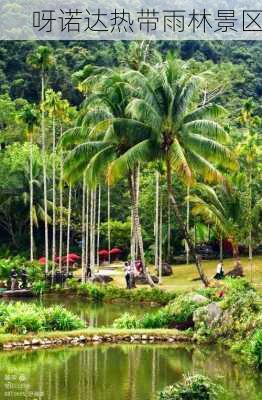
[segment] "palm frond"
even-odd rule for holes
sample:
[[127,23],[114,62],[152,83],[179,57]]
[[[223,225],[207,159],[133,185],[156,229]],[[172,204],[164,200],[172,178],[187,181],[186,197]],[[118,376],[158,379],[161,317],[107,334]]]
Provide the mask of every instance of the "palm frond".
[[225,130],[217,123],[211,120],[201,119],[197,120],[195,120],[187,123],[183,125],[184,130],[187,132],[198,133],[202,135],[215,140],[220,143],[226,143],[229,141],[229,137]]

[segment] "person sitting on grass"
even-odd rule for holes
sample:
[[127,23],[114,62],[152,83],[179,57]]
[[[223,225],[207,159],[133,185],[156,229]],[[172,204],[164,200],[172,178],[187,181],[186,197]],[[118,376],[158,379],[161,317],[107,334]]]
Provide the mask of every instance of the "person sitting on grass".
[[214,279],[215,279],[219,280],[224,278],[224,270],[223,261],[221,261],[217,264],[216,273],[214,277]]

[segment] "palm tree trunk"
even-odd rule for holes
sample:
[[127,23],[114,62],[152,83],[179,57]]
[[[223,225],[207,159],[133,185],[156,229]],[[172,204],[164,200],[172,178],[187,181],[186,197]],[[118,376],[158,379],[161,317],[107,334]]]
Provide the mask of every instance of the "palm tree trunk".
[[134,226],[134,221],[133,210],[131,206],[131,235],[130,246],[131,262],[134,263],[135,261],[135,257],[136,253],[135,249],[136,245],[136,238]]
[[82,195],[82,253],[81,258],[82,276],[82,283],[86,282],[85,281],[85,237],[86,227],[85,220],[86,222],[85,216],[86,218],[85,207],[86,203],[85,205],[86,199],[85,201],[86,191],[86,186],[85,177],[83,178]]
[[85,244],[86,248],[85,253],[85,258],[86,270],[90,260],[89,243],[89,196],[89,188],[87,188],[86,193],[86,223],[85,240]]
[[110,213],[111,208],[110,201],[110,186],[108,182],[108,197],[107,195],[108,202],[107,206],[108,210],[107,209],[108,229],[108,262],[110,265],[111,261],[110,251],[111,249],[111,235],[110,218],[111,218]]
[[93,217],[92,234],[92,270],[96,269],[95,268],[95,259],[96,253],[95,249],[96,245],[95,239],[96,221],[96,189],[94,189],[93,192]]
[[159,269],[159,173],[157,170],[155,174],[156,176],[156,180],[155,199],[155,244],[155,267],[156,273]]
[[252,169],[250,166],[249,175],[249,234],[248,243],[249,253],[250,273],[250,277],[251,283],[253,280],[253,258],[252,239]]
[[[60,160],[60,173],[59,192],[59,207],[60,211],[59,216],[60,220],[59,229],[59,270],[61,273],[62,269],[62,263],[63,235],[63,154],[61,149]],[[63,133],[62,129],[62,125],[61,124],[60,138],[62,137],[62,133]]]
[[159,276],[159,284],[163,283],[162,282],[162,232],[163,226],[162,227],[163,212],[163,203],[162,194],[160,194],[160,210],[159,227],[159,268],[158,272]]
[[130,170],[129,177],[129,182],[131,201],[131,206],[133,211],[134,221],[134,227],[137,239],[140,254],[141,260],[143,267],[143,272],[145,275],[149,283],[153,288],[154,284],[147,270],[145,259],[143,243],[142,232],[139,215],[137,199],[136,177],[137,175],[135,169],[133,176],[134,176],[133,185],[132,182],[132,173]]
[[167,184],[169,196],[175,212],[178,223],[181,229],[188,244],[190,252],[195,259],[196,268],[197,268],[200,278],[205,286],[209,286],[209,281],[202,267],[201,258],[196,252],[193,242],[187,229],[187,228],[183,222],[181,214],[177,204],[172,185],[172,181],[171,164],[169,154],[167,154],[166,157],[166,164]]
[[90,258],[90,268],[93,275],[93,263],[92,265],[93,257],[93,217],[94,215],[93,211],[94,203],[93,190],[92,188],[90,195],[90,250],[89,254]]
[[33,132],[30,132],[30,189],[29,187],[30,191],[30,261],[32,262],[34,258],[34,246],[33,227]]
[[[189,226],[190,210],[189,198],[190,192],[190,188],[188,184],[187,189],[187,198],[186,205],[187,203],[186,220],[186,224],[187,230],[189,233]],[[187,241],[186,242],[186,260],[187,266],[189,263],[189,247]]]
[[219,243],[219,247],[220,257],[219,257],[221,262],[222,260],[223,262],[223,238],[221,233]]
[[170,264],[171,254],[171,214],[170,199],[168,195],[168,222],[167,245],[167,260]]
[[68,202],[68,213],[67,230],[67,240],[66,253],[67,257],[66,264],[66,271],[68,275],[69,273],[69,261],[68,256],[70,249],[70,234],[71,216],[71,211],[72,193],[72,187],[70,183],[69,187]]
[[52,260],[53,264],[51,265],[55,266],[54,265],[56,254],[56,167],[55,163],[56,143],[55,133],[56,133],[55,119],[53,115],[53,130],[52,141],[53,139],[52,148],[53,157],[52,164],[52,192],[53,208],[52,206],[53,213],[52,236]]
[[48,260],[49,256],[48,245],[48,218],[47,195],[47,176],[46,159],[45,130],[45,113],[43,103],[44,105],[45,95],[45,86],[44,71],[42,68],[41,81],[41,87],[42,85],[41,94],[41,99],[42,107],[41,120],[42,142],[42,147],[43,169],[43,175],[44,197],[44,210],[45,216],[44,220],[45,230],[45,272],[47,275],[48,271]]
[[98,208],[97,225],[97,271],[99,271],[99,258],[100,240],[100,228],[101,210],[101,185],[99,185],[98,192]]

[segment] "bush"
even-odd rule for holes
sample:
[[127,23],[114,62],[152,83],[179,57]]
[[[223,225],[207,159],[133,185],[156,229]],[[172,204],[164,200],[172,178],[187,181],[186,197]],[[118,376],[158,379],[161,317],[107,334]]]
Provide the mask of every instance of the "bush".
[[84,322],[78,317],[71,312],[65,309],[61,306],[56,306],[44,310],[45,324],[45,329],[53,331],[57,330],[64,331],[77,329],[82,328],[85,326]]
[[128,313],[124,313],[122,316],[114,321],[113,326],[114,328],[123,329],[135,329],[140,328],[139,323],[140,325],[140,322],[135,315],[132,315]]
[[45,308],[39,305],[16,302],[18,303],[0,303],[0,324],[3,332],[22,334],[29,332],[34,332],[50,330],[50,331],[59,330],[70,330],[82,328],[85,326],[83,321],[69,311],[60,306]]
[[78,289],[78,294],[85,296],[91,299],[92,301],[97,302],[101,302],[105,296],[104,289],[102,286],[95,285],[90,283],[84,283],[80,285]]
[[158,397],[159,400],[213,400],[217,399],[219,394],[222,390],[221,386],[212,382],[209,378],[201,375],[192,375],[194,376],[189,376],[184,379],[184,382],[179,384],[170,386],[160,393]]
[[144,288],[136,290],[129,290],[121,288],[116,287],[111,285],[104,286],[97,284],[90,283],[78,284],[73,278],[69,282],[70,289],[77,290],[77,293],[82,296],[85,296],[91,300],[97,302],[104,300],[106,301],[123,300],[134,302],[152,302],[160,304],[166,304],[177,296],[174,292],[168,292],[161,290],[157,288]]
[[[194,323],[192,319],[193,313],[198,307],[202,307],[204,305],[195,302],[192,300],[190,295],[182,295],[177,297],[173,302],[153,313],[146,313],[141,319],[137,319],[136,317],[127,313],[121,317],[114,321],[114,327],[119,328],[127,328],[130,326],[133,328],[167,328],[181,325],[181,329],[185,329],[191,326],[188,326]],[[187,326],[188,321],[191,323]]]
[[259,369],[262,369],[262,329],[258,329],[252,337],[250,341],[250,343],[248,347],[249,354],[250,356],[249,357],[252,364]]
[[15,268],[19,275],[19,273],[24,267],[26,269],[28,276],[28,281],[32,283],[32,282],[39,281],[44,279],[44,268],[36,261],[31,262],[26,260],[24,257],[18,256],[14,256],[16,257],[5,258],[1,258],[0,261],[0,279],[3,280],[8,280],[10,277],[10,273],[13,268]]
[[34,282],[33,281],[32,288],[32,292],[37,295],[41,295],[43,293],[47,290],[47,285],[45,281],[40,281],[42,280]]

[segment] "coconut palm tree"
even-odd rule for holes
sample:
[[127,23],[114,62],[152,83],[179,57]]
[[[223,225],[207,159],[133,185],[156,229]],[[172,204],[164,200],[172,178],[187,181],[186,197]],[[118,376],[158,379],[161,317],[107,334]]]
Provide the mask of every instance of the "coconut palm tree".
[[38,122],[38,115],[37,111],[34,107],[30,105],[26,105],[19,114],[19,119],[23,121],[26,125],[29,139],[30,143],[30,179],[29,183],[30,191],[30,261],[32,262],[34,258],[34,240],[33,227],[34,223],[33,206],[33,153],[33,139],[34,129]]
[[45,116],[45,111],[44,107],[45,95],[47,72],[49,68],[52,64],[53,60],[51,48],[44,46],[39,46],[36,51],[29,55],[27,62],[34,68],[40,70],[41,80],[41,121],[42,143],[43,167],[44,198],[45,222],[45,261],[46,259],[45,268],[45,272],[48,273],[48,260],[49,256],[48,245],[48,212],[47,189],[47,177],[46,154],[46,139]]
[[[198,76],[192,75],[186,64],[169,56],[166,62],[153,66],[145,64],[143,71],[130,71],[125,75],[130,84],[137,89],[136,94],[126,107],[125,115],[130,117],[136,124],[140,123],[139,132],[141,140],[129,149],[111,165],[112,174],[119,170],[123,172],[133,167],[139,160],[143,162],[158,159],[164,160],[165,164],[168,193],[178,221],[191,253],[194,257],[199,274],[204,284],[208,286],[208,280],[202,268],[201,261],[195,250],[194,245],[186,225],[183,221],[172,185],[174,173],[187,184],[193,184],[197,175],[202,175],[207,182],[220,181],[224,179],[217,166],[222,163],[224,167],[236,168],[236,162],[232,154],[225,145],[228,139],[227,133],[213,118],[220,116],[224,111],[220,106],[208,103],[203,106],[199,100],[202,94],[201,87],[203,80],[206,86],[207,75],[203,74]],[[124,124],[127,119],[117,122]]]
[[[145,138],[149,136],[150,132],[143,132],[141,137],[140,128],[140,123],[129,119],[124,119],[126,109],[128,102],[130,88],[126,88],[127,82],[125,82],[122,75],[118,73],[113,73],[102,80],[100,88],[85,102],[84,115],[81,121],[81,125],[74,129],[67,132],[62,139],[63,147],[75,145],[76,146],[71,152],[65,163],[65,168],[67,179],[76,180],[85,172],[88,182],[97,185],[100,181],[105,181],[111,184],[122,174],[115,170],[113,175],[111,171],[111,163],[127,150]],[[140,223],[137,200],[137,177],[138,163],[127,171],[126,175],[128,178],[134,223],[141,259],[145,267],[145,261],[142,234]]]

